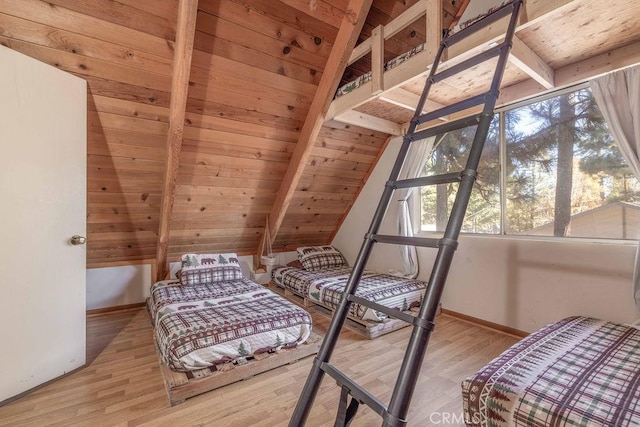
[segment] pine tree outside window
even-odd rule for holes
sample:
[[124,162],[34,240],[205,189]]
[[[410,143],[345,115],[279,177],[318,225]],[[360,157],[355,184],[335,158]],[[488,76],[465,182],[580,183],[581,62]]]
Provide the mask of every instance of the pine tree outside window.
[[[462,231],[468,233],[615,239],[640,239],[640,186],[626,164],[612,137],[589,89],[583,88],[537,99],[525,104],[499,112],[492,123],[480,164],[478,177],[465,218]],[[464,168],[474,129],[466,128],[437,137],[435,148],[425,164],[424,175],[458,171]],[[455,184],[422,188],[419,206],[422,231],[443,231],[455,196]]]

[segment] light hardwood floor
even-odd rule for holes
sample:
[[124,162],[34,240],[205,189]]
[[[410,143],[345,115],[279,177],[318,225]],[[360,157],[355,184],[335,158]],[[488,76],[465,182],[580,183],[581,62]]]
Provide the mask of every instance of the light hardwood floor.
[[[174,407],[169,406],[153,345],[152,331],[147,313],[143,308],[89,317],[87,325],[88,341],[87,366],[59,380],[42,387],[0,408],[0,426],[202,426],[286,426],[310,367],[312,357],[196,397]],[[462,412],[460,381],[517,341],[514,337],[443,315],[437,319],[437,324],[414,396],[409,417],[409,426],[424,426],[441,419],[441,413],[452,413],[459,417]],[[404,350],[404,346],[410,334],[409,327],[370,341],[353,332],[345,331],[331,361],[386,403],[389,399]],[[332,426],[340,391],[332,379],[324,380],[307,424],[311,426]],[[381,419],[368,408],[362,406],[352,426],[380,426]],[[314,330],[324,334],[328,319],[311,311],[314,318]]]

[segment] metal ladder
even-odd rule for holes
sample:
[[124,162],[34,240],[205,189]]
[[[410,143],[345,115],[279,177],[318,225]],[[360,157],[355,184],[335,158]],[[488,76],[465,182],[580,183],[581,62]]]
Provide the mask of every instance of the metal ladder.
[[[359,404],[365,404],[382,417],[384,427],[398,427],[407,425],[406,417],[430,336],[435,327],[434,320],[452,260],[458,244],[458,238],[477,173],[477,169],[499,94],[500,84],[511,47],[516,25],[523,0],[514,0],[464,29],[442,40],[416,110],[382,195],[344,291],[341,301],[333,316],[324,340],[319,350],[288,426],[295,427],[304,425],[325,373],[335,379],[342,390],[335,426],[348,426],[356,414]],[[358,303],[413,325],[413,329],[388,407],[370,393],[329,363],[352,302]],[[374,243],[385,243],[429,247],[438,249],[425,297],[417,317],[361,298],[355,295],[360,280]],[[398,189],[452,183],[456,181],[459,185],[452,211],[442,238],[425,238],[383,235],[377,234],[394,190]],[[474,125],[477,126],[465,169],[459,172],[402,180],[398,178],[411,143],[415,141]],[[422,115],[431,86],[436,83],[495,57],[499,58],[490,88],[487,92]],[[445,50],[459,41],[511,14],[504,42],[438,73],[437,69]],[[428,129],[417,131],[419,125],[483,104],[482,112],[469,117],[447,122]],[[346,405],[350,395],[352,401]]]

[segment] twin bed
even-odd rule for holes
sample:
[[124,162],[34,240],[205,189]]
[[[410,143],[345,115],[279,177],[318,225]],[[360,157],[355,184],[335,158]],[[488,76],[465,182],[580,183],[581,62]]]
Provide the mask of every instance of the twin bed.
[[[295,295],[302,299],[305,306],[311,304],[320,306],[332,311],[338,306],[351,271],[341,253],[331,246],[299,247],[298,252],[299,262],[295,262],[291,265],[273,268],[272,277],[275,285],[285,290],[285,295]],[[422,281],[398,277],[365,270],[355,295],[379,304],[402,311],[417,309],[420,305],[426,289],[426,284]],[[403,321],[389,318],[384,314],[353,302],[350,307],[349,319],[355,328],[371,339],[409,325]]]
[[200,255],[188,254],[183,257],[179,280],[157,282],[152,286],[148,307],[154,329],[156,343],[163,375],[171,403],[178,403],[189,397],[211,390],[316,353],[319,345],[319,339],[315,338],[308,342],[312,332],[312,320],[309,313],[266,288],[243,278],[237,257],[233,254]]
[[463,381],[462,388],[465,423],[469,426],[600,426],[623,427],[640,425],[640,331],[633,327],[586,317],[571,317],[549,325],[530,335],[503,353],[475,374]]

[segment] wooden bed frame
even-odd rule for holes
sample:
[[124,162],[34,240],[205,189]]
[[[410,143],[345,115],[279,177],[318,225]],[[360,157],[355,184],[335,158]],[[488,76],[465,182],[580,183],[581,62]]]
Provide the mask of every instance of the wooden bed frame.
[[216,371],[204,369],[187,373],[171,370],[163,361],[157,346],[155,346],[163,379],[171,406],[181,404],[187,399],[241,380],[249,379],[255,375],[292,363],[317,353],[322,341],[320,336],[312,332],[309,338],[304,343],[293,349],[283,349],[271,354],[267,353],[256,356],[245,363],[236,365],[230,363],[219,365]]
[[[373,339],[383,335],[401,329],[410,325],[402,320],[396,319],[388,318],[381,322],[377,322],[359,319],[349,315],[346,322],[347,326],[363,335],[369,339]],[[333,309],[323,304],[310,300],[305,296],[285,288],[285,287],[272,281],[269,284],[269,288],[282,295],[293,302],[307,308],[314,307],[316,311],[329,317],[333,316]],[[417,315],[419,308],[414,308],[405,312]],[[440,307],[437,316],[441,313]]]

